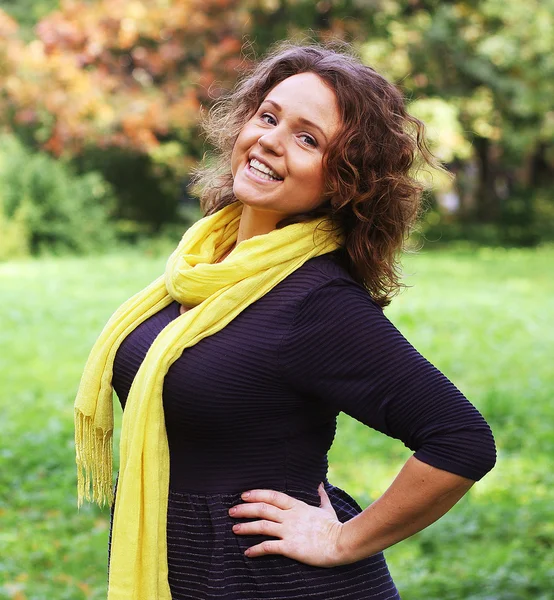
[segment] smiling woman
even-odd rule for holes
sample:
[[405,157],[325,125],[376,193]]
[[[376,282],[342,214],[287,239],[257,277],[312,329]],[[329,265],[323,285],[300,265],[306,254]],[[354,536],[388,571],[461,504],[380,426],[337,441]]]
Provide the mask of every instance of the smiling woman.
[[331,87],[317,75],[311,72],[305,72],[288,77],[276,85],[268,94],[259,108],[243,127],[234,145],[231,157],[231,169],[234,181],[233,194],[243,203],[243,217],[257,225],[257,233],[266,233],[276,228],[277,223],[284,218],[311,211],[319,205],[324,194],[323,156],[329,141],[337,134],[340,126],[340,115],[336,97]]
[[[381,552],[440,518],[496,461],[492,433],[481,415],[452,383],[416,351],[381,311],[398,289],[397,257],[418,209],[422,188],[413,176],[418,163],[438,167],[425,145],[423,124],[407,114],[401,92],[344,47],[277,45],[210,114],[204,126],[218,153],[215,163],[196,172],[205,216],[186,231],[161,277],[122,305],[111,318],[95,344],[85,368],[75,406],[79,497],[112,502],[108,600],[274,600],[278,599],[383,600],[400,598]],[[327,480],[327,458],[340,411],[405,444],[414,452],[387,491],[364,511],[353,498]],[[112,384],[122,405],[121,461],[116,488],[111,489]]]
[[[407,112],[402,92],[371,68],[361,63],[351,46],[343,42],[332,42],[325,46],[298,46],[285,41],[276,45],[272,51],[241,79],[232,93],[218,102],[203,119],[204,130],[215,151],[209,164],[197,168],[192,180],[197,185],[203,210],[208,215],[239,199],[244,202],[246,212],[241,222],[240,241],[251,235],[324,216],[327,226],[348,234],[343,250],[344,266],[355,280],[368,289],[376,302],[384,307],[401,287],[398,265],[399,252],[418,214],[423,186],[417,178],[418,169],[429,168],[445,171],[427,148],[424,124]],[[249,162],[252,158],[267,166],[284,182],[262,187]],[[250,224],[254,214],[254,230]]]

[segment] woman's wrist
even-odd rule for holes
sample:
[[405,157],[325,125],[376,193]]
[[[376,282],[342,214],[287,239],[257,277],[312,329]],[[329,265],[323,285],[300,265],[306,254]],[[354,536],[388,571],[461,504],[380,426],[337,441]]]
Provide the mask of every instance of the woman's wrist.
[[336,561],[337,565],[348,564],[361,560],[379,552],[383,549],[378,547],[374,538],[363,535],[361,530],[360,530],[359,515],[342,524],[340,534],[337,541],[336,556]]
[[434,522],[449,510],[469,489],[475,481],[432,467],[411,456],[397,477],[384,494],[363,511],[343,524],[337,540],[336,555],[337,564],[348,564],[373,555],[416,533]]

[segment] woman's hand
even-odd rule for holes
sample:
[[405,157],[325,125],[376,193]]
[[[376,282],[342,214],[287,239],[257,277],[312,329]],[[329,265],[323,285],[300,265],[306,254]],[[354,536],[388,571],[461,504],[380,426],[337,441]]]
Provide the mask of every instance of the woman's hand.
[[247,503],[234,506],[228,511],[232,518],[256,518],[260,520],[233,525],[233,532],[239,535],[267,535],[281,539],[265,541],[246,550],[245,554],[251,558],[271,554],[280,554],[312,566],[329,567],[340,565],[339,541],[343,524],[339,521],[322,484],[317,489],[321,499],[320,507],[311,506],[282,492],[259,489],[243,493],[241,498]]

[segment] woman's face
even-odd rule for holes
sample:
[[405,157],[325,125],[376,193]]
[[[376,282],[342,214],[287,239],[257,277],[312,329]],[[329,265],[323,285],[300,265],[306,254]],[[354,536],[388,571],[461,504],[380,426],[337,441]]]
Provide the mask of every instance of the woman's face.
[[276,224],[283,217],[308,211],[318,206],[323,199],[324,179],[322,160],[324,152],[340,126],[340,114],[335,94],[318,75],[308,72],[292,76],[280,82],[270,91],[253,116],[242,128],[232,151],[231,168],[234,180],[233,190],[237,200],[257,211],[269,211],[274,215],[264,214],[265,218],[274,216]]

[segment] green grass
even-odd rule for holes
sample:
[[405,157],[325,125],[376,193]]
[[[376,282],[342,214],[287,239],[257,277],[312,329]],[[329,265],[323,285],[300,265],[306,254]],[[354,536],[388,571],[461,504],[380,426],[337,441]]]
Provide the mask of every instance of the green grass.
[[[483,413],[493,427],[499,450],[498,465],[449,514],[425,531],[387,551],[389,566],[405,600],[551,600],[554,577],[554,477],[551,466],[554,453],[554,370],[551,365],[554,347],[554,250],[483,250],[426,252],[406,258],[407,283],[413,286],[397,298],[386,312],[409,340],[462,390]],[[126,298],[160,274],[166,259],[129,251],[110,256],[13,262],[0,265],[0,406],[3,430],[0,440],[0,597],[21,600],[105,599],[108,525],[108,511],[88,505],[76,510],[72,404],[82,368],[92,344],[109,315]],[[401,445],[341,414],[338,435],[331,453],[330,481],[352,494],[364,506],[383,491],[410,453]]]

